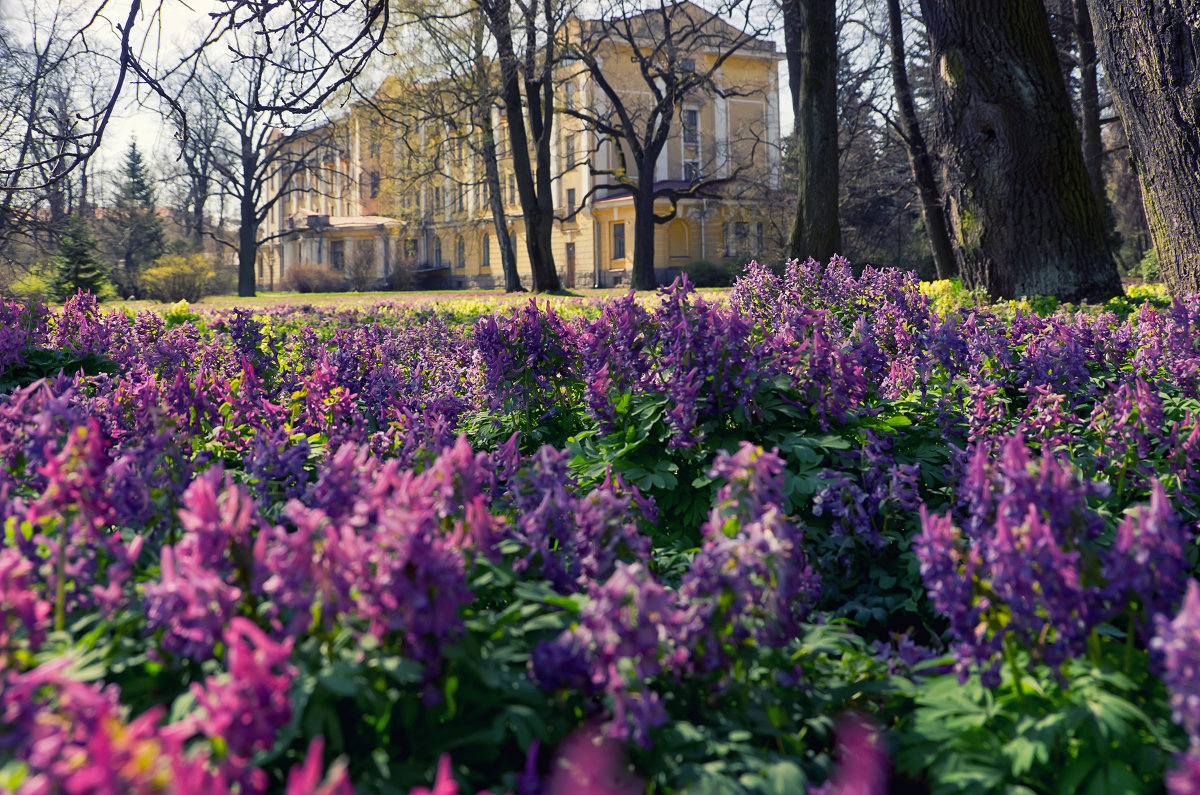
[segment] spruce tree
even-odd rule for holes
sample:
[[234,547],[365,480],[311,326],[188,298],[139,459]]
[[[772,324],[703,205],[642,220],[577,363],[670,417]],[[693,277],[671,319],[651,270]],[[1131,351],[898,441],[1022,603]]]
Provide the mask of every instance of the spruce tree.
[[81,218],[72,215],[68,220],[59,240],[59,251],[53,262],[57,271],[50,288],[51,296],[57,301],[65,301],[79,290],[87,290],[99,297],[108,282],[108,276],[97,251],[97,244],[90,230]]
[[165,234],[162,222],[155,210],[155,192],[136,141],[131,141],[123,163],[115,201],[106,218],[106,237],[111,258],[120,264],[113,274],[116,285],[122,296],[141,297],[140,273],[142,269],[152,264],[164,251]]

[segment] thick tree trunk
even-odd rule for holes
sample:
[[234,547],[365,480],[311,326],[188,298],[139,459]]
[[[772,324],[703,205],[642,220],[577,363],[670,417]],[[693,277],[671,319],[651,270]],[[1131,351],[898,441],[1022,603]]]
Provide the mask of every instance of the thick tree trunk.
[[658,286],[655,272],[654,243],[655,232],[653,178],[647,181],[640,179],[638,188],[634,195],[633,259],[631,274],[631,286],[636,290],[653,290]]
[[524,290],[517,269],[515,252],[503,207],[502,190],[492,124],[490,114],[490,108],[485,107],[477,115],[477,124],[481,130],[482,144],[482,159],[484,163],[487,194],[500,253],[505,292],[520,292]]
[[930,38],[938,140],[941,149],[946,209],[964,282],[968,287],[983,287],[994,299],[1048,294],[1067,301],[1102,301],[1122,292],[1120,280],[1106,243],[1104,222],[1093,197],[1067,92],[1056,58],[1046,14],[1040,0],[920,0]]
[[841,248],[841,239],[838,218],[837,69],[836,0],[781,0],[788,41],[795,40],[795,31],[799,32],[795,53],[790,42],[788,57],[795,115],[796,144],[799,154],[797,204],[788,246],[790,255],[795,258],[811,257],[824,262]]
[[947,226],[940,192],[934,176],[932,162],[919,124],[912,92],[906,69],[903,27],[899,0],[888,0],[889,40],[891,55],[891,74],[911,169],[921,202],[922,215],[938,279],[949,279],[957,273],[957,266]]
[[1135,169],[1140,177],[1143,201],[1164,280],[1174,295],[1200,292],[1200,68],[1200,4],[1192,0],[1186,2],[1155,0],[1088,0],[1100,58],[1123,120]]
[[257,239],[258,225],[254,220],[255,208],[252,202],[242,201],[241,206],[241,218],[238,234],[238,295],[242,297],[252,297],[256,295],[256,285],[255,272],[257,256]]

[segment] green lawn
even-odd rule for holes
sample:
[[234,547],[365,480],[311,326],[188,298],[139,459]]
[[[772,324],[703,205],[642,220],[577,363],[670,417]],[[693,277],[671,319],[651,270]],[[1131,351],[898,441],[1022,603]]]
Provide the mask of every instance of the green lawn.
[[[209,296],[191,306],[198,310],[241,308],[261,309],[284,306],[304,306],[344,308],[388,303],[399,304],[431,303],[457,305],[462,304],[485,303],[501,307],[521,304],[535,297],[541,302],[588,303],[619,297],[628,293],[628,287],[599,289],[579,289],[554,293],[537,294],[530,292],[507,294],[498,290],[371,291],[365,292],[303,293],[280,291],[260,292],[257,296],[244,298],[232,295]],[[109,300],[102,305],[107,309],[120,309],[164,311],[170,304],[144,300]],[[699,293],[723,293],[725,288],[702,288]],[[645,291],[642,295],[651,299],[655,294]]]

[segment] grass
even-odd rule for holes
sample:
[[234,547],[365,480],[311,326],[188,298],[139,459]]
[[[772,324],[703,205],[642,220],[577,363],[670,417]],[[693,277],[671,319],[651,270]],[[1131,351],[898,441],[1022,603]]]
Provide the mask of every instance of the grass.
[[[190,305],[194,310],[263,309],[282,307],[304,307],[347,308],[386,304],[398,305],[433,304],[453,306],[463,304],[484,303],[497,307],[517,306],[535,298],[540,302],[587,304],[624,296],[629,292],[629,288],[614,288],[594,289],[587,288],[551,293],[508,293],[492,290],[370,291],[366,292],[305,293],[281,291],[263,292],[254,297],[242,297],[230,295],[210,296]],[[173,304],[144,300],[112,300],[104,302],[103,307],[109,310],[126,309],[136,311],[148,310],[161,313],[170,308]],[[726,288],[701,288],[700,293],[722,293]],[[651,301],[657,294],[648,291],[638,294]]]

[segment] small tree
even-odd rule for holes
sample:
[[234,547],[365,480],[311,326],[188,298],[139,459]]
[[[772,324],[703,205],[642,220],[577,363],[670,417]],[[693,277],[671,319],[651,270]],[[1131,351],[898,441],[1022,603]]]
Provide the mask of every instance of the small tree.
[[86,224],[76,215],[68,219],[59,242],[59,251],[53,262],[56,273],[50,288],[52,297],[57,301],[64,301],[72,296],[79,290],[87,290],[99,297],[109,282],[107,273],[97,254],[95,240]]
[[149,266],[164,252],[165,234],[162,222],[155,209],[155,193],[140,151],[135,142],[131,140],[122,168],[114,205],[106,217],[107,236],[113,259],[121,261],[121,266],[115,277],[122,296],[141,296],[142,289],[140,275],[142,269]]

